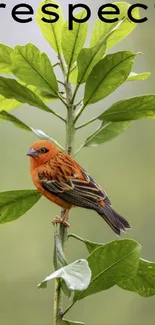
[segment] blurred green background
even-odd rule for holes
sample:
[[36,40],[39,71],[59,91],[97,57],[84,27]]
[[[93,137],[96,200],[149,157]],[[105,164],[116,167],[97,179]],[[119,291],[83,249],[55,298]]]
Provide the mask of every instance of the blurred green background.
[[[53,237],[54,231],[51,220],[60,212],[59,208],[44,198],[42,198],[33,208],[17,221],[0,226],[0,325],[47,325],[52,324],[52,307],[53,283],[49,283],[47,290],[37,290],[37,283],[53,271],[52,255],[53,251]],[[77,157],[78,162],[103,186],[109,195],[115,208],[130,221],[133,228],[125,237],[130,237],[139,241],[142,245],[142,257],[149,260],[155,261],[155,239],[154,235],[155,221],[155,151],[154,147],[155,137],[155,120],[144,120],[133,123],[131,127],[117,138],[101,146],[83,149]],[[77,303],[67,315],[68,319],[83,321],[88,325],[151,325],[155,324],[155,297],[146,299],[134,294],[115,287],[109,290],[88,298]],[[81,119],[84,121],[102,111],[112,103],[123,98],[146,93],[155,93],[155,38],[154,33],[155,1],[151,0],[139,2],[148,4],[148,22],[139,25],[131,35],[111,51],[130,50],[137,52],[145,53],[137,57],[134,72],[151,71],[152,77],[146,81],[126,83],[105,100],[87,108]],[[33,134],[16,128],[8,122],[0,121],[0,191],[33,188],[29,171],[29,160],[25,155],[32,142],[37,139]],[[12,0],[7,3],[7,9],[0,12],[0,42],[13,46],[17,44],[23,45],[31,41],[42,50],[48,53],[53,64],[57,61],[56,55],[44,39],[35,21],[29,24],[19,24],[12,20],[10,13],[12,7],[22,1]],[[98,215],[91,211],[77,209],[73,210],[70,217],[71,231],[79,235],[94,241],[107,242],[116,238],[111,230]],[[53,116],[38,109],[24,105],[12,113],[34,128],[41,129],[64,145],[65,131],[63,123]],[[88,255],[85,247],[73,239],[69,239],[67,257],[70,262]],[[77,132],[76,137],[76,149],[99,123],[95,123]],[[91,28],[96,16],[97,8],[108,1],[99,0],[95,2],[82,0],[92,8]],[[60,103],[56,101],[49,105],[60,113],[65,114],[65,110]],[[61,0],[60,2],[66,15],[69,1]],[[36,9],[40,0],[26,1]]]

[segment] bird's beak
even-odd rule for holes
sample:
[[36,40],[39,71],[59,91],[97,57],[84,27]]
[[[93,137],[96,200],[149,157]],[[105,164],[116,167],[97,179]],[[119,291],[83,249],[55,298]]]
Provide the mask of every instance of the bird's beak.
[[38,155],[37,151],[33,148],[32,148],[27,152],[27,156],[34,157],[32,158],[37,157],[38,157]]

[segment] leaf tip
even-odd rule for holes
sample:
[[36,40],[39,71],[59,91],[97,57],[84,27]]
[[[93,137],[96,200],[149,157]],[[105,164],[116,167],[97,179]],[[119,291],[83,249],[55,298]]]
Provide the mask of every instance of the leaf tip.
[[43,282],[42,282],[38,284],[38,289],[43,289],[47,288],[47,281]]

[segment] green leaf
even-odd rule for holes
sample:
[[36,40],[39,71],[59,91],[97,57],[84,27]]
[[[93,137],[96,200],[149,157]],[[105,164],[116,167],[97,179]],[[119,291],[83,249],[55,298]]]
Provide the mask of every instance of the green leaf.
[[97,63],[97,64],[93,69],[88,78],[86,83],[84,99],[84,105],[92,104],[106,97],[120,86],[127,78],[132,69],[133,61],[135,54],[129,51],[125,51],[121,52],[116,52],[118,53],[108,55],[103,59]]
[[53,95],[40,90],[40,89],[37,88],[33,86],[30,85],[26,86],[31,90],[41,99],[45,102],[51,102],[59,98],[56,97],[54,96]]
[[53,68],[48,57],[45,53],[41,53],[39,49],[34,45],[30,43],[24,46],[16,46],[14,51],[12,55],[11,54],[12,66],[12,70],[15,76],[17,77],[26,83],[33,85],[37,87],[41,90],[49,93],[56,97],[57,97],[58,87],[56,77],[54,73]]
[[[45,38],[49,43],[54,50],[60,55],[62,52],[61,43],[61,39],[62,29],[64,24],[64,20],[62,12],[60,5],[58,9],[51,8],[53,9],[51,11],[56,13],[60,16],[59,17],[58,21],[54,23],[55,22],[48,23],[43,21],[42,19],[43,17],[48,20],[53,20],[50,18],[54,18],[49,14],[43,14],[42,9],[43,5],[53,4],[58,5],[58,4],[56,1],[52,0],[44,0],[40,2],[39,7],[37,13],[37,17],[36,15],[37,22]],[[48,7],[47,9],[49,11],[50,11]]]
[[20,80],[18,80],[18,82],[26,87],[32,91],[41,99],[45,102],[51,102],[57,99],[57,97],[53,96],[53,95],[39,89],[37,89],[39,88],[32,85],[29,85],[25,83]]
[[39,138],[44,140],[45,139],[50,141],[60,148],[63,152],[64,150],[64,149],[57,141],[50,137],[42,131],[40,130],[34,129],[31,127],[27,125],[20,120],[14,116],[10,114],[5,111],[0,111],[0,119],[5,120],[6,120],[13,123],[14,125],[18,127],[26,130],[29,131],[33,132]]
[[10,114],[3,110],[4,111],[0,111],[0,119],[5,120],[6,120],[13,123],[14,124],[19,128],[24,129],[27,131],[32,131],[32,129],[20,120],[14,116]]
[[77,66],[71,71],[69,79],[72,84],[77,84],[78,70]]
[[88,296],[104,290],[108,289],[122,281],[129,279],[136,275],[139,263],[139,257],[141,248],[140,244],[133,240],[129,239],[123,239],[125,240],[113,241],[108,243],[94,250],[88,258],[88,263],[90,268],[92,272],[92,279],[88,289],[87,289],[81,293],[76,293],[74,297],[74,301],[82,299]]
[[[68,65],[68,70],[70,74],[70,72],[71,68],[75,61],[76,61],[79,54],[86,40],[88,29],[88,23],[86,22],[81,24],[79,23],[74,22],[73,25],[73,30],[69,30],[68,27],[68,21],[67,21],[64,26],[62,34],[62,47],[65,60]],[[79,19],[85,17],[86,13],[84,9],[83,11],[74,16]]]
[[140,119],[147,118],[154,118],[155,116],[155,95],[146,95],[142,96],[139,96],[117,102],[114,104],[102,114],[101,114],[99,118],[100,120],[113,121],[111,122],[127,121]]
[[8,74],[12,74],[12,64],[10,56],[13,53],[13,49],[10,47],[6,45],[2,44],[0,44],[0,73]]
[[[0,108],[1,110],[10,111],[15,109],[20,106],[21,106],[21,102],[18,101],[14,99],[10,99],[3,97],[5,96],[0,95]],[[36,87],[29,85],[26,86],[26,87],[33,91],[37,96],[45,102],[50,102],[57,99],[58,98],[54,97],[48,93],[41,91]]]
[[[87,80],[88,76],[92,70],[95,65],[103,58],[104,54],[105,54],[107,41],[112,34],[113,34],[115,30],[119,28],[120,24],[122,24],[122,22],[119,22],[117,25],[94,46],[90,48],[84,48],[80,53],[77,60],[78,72],[78,77],[77,79],[79,84],[83,83]],[[72,74],[72,80],[74,80],[75,76],[75,71],[74,73],[74,77]]]
[[20,106],[21,104],[21,103],[13,99],[8,99],[1,95],[0,96],[0,109],[3,110],[9,111],[14,109]]
[[2,192],[0,194],[0,224],[1,224],[15,220],[21,216],[26,212],[40,199],[41,195],[38,191],[34,190],[14,190],[16,191],[12,191]]
[[36,94],[26,87],[18,83],[16,80],[2,77],[0,77],[0,94],[9,99],[14,99],[21,103],[26,103],[30,105],[30,106],[34,106],[39,108],[48,112],[53,112],[52,110],[47,107],[44,103]]
[[132,81],[145,80],[149,78],[151,74],[150,72],[146,72],[137,74],[138,73],[131,72],[127,80],[128,81]]
[[[116,17],[120,20],[124,19],[123,23],[118,28],[113,35],[110,36],[107,42],[107,49],[109,49],[116,45],[118,43],[125,38],[133,31],[136,26],[136,24],[130,20],[129,19],[127,13],[130,4],[126,2],[116,2],[112,3],[119,7],[120,11],[120,15],[119,16],[117,15]],[[108,33],[116,26],[117,22],[115,23],[105,23],[103,22],[99,19],[98,18],[94,26],[91,39],[91,46],[95,45]],[[133,11],[133,15],[137,20],[139,17],[139,10],[140,9],[136,8]],[[114,11],[116,10],[112,8],[108,8],[108,11]],[[105,18],[109,19],[110,15],[104,15]],[[115,15],[111,16],[115,19]]]
[[86,139],[84,147],[94,146],[98,146],[97,145],[105,143],[107,141],[111,140],[127,129],[130,126],[131,122],[109,122],[105,124],[103,122],[100,127],[90,136]]
[[76,239],[84,243],[86,247],[87,248],[89,253],[90,253],[95,250],[95,249],[104,245],[103,243],[91,242],[93,241],[87,240],[78,236],[74,234],[69,234],[68,237],[71,237]]
[[70,75],[70,79],[71,83],[76,84],[77,84],[77,80],[79,84],[83,83],[87,80],[88,76],[92,70],[95,65],[102,59],[105,53],[106,49],[106,44],[107,40],[114,32],[119,27],[122,22],[121,20],[108,34],[104,36],[102,40],[99,41],[96,45],[91,48],[86,48],[82,49],[77,59],[77,65],[71,73]]
[[77,322],[73,321],[75,322],[68,320],[62,320],[62,325],[86,325],[82,322]]
[[57,270],[64,266],[66,266],[68,264],[66,259],[62,248],[62,244],[60,238],[58,234],[56,234],[55,238],[54,255],[54,262],[55,270]]
[[106,48],[106,43],[105,41],[101,41],[95,46],[91,48],[84,48],[80,53],[77,60],[78,70],[78,77],[77,79],[79,84],[80,84],[84,83],[87,79],[94,66],[102,59],[104,54],[105,54]]
[[119,287],[120,287],[123,289],[135,292],[144,297],[149,297],[155,295],[155,263],[140,259],[140,261],[137,274],[131,279],[119,283]]
[[27,125],[16,117],[14,115],[10,114],[7,112],[3,110],[4,111],[0,111],[0,119],[11,122],[17,127],[23,129],[27,131],[31,131],[32,132],[36,135],[41,139],[46,139],[53,142],[52,140],[54,139],[51,138],[42,131],[40,130],[36,130],[31,127]]
[[65,282],[68,288],[68,289],[73,291],[76,290],[80,291],[85,290],[88,286],[90,282],[91,278],[91,272],[87,261],[83,259],[79,259],[81,260],[78,260],[61,268],[45,278],[38,286],[40,288],[44,288],[47,286],[47,282],[50,280],[57,278],[62,278]]
[[[149,297],[155,295],[155,263],[140,259],[137,274],[132,278],[119,283],[118,286],[125,290],[127,290],[135,292],[144,297]],[[84,243],[88,249],[89,253],[92,253],[95,249],[104,245],[105,244],[93,242],[82,238],[74,234],[69,234],[69,236],[67,237],[72,237]]]

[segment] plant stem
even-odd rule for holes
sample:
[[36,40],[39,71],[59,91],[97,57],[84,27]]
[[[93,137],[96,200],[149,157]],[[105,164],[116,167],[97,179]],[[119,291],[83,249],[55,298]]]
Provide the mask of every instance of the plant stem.
[[62,298],[60,294],[61,287],[60,286],[60,280],[55,280],[55,286],[54,303],[54,311],[53,324],[56,325],[61,325],[62,317],[61,304],[62,306]]
[[74,140],[74,136],[75,132],[74,123],[75,114],[74,105],[75,104],[71,103],[72,97],[72,93],[71,84],[68,82],[67,82],[65,87],[66,91],[66,96],[68,108],[68,111],[66,125],[66,146],[65,146],[67,154],[72,154],[73,150]]
[[[62,116],[57,113],[53,111],[51,111],[51,113],[60,119],[64,122],[66,122],[66,121]],[[59,96],[59,98],[60,98],[60,97]]]
[[69,305],[67,309],[66,309],[62,315],[63,316],[72,308],[76,301],[75,301]]
[[63,84],[65,83],[59,80],[57,80],[57,82],[64,86],[66,86]]
[[78,154],[85,145],[85,141],[78,149],[74,154],[74,157]]
[[[67,77],[68,73],[68,72],[62,58],[60,57],[59,56],[60,61],[60,65],[64,76],[64,83],[66,94],[67,119],[66,122],[66,139],[65,150],[67,153],[71,155],[73,151],[74,139],[75,130],[74,123],[75,115],[74,104],[72,101],[72,88],[70,83]],[[62,323],[63,309],[63,298],[60,281],[56,281],[55,285],[54,300],[54,321],[53,325],[61,325]],[[67,227],[62,224],[60,224],[59,229],[59,234],[61,241],[63,249],[66,250],[67,236]],[[61,212],[61,218],[64,214],[65,210],[63,208]]]
[[60,94],[57,94],[57,95],[60,100],[66,107],[67,109],[67,104],[65,100],[62,98]]
[[54,64],[53,67],[53,68],[57,66],[60,66],[60,62],[58,62]]
[[84,105],[80,108],[76,114],[74,121],[74,125],[75,124],[80,116],[84,110],[86,106],[86,104],[82,104]]
[[[103,129],[108,126],[111,122],[110,122],[105,125],[104,126],[104,121],[102,121],[102,122],[98,127],[86,140],[79,148],[76,152],[75,151],[74,157],[80,152],[83,147],[87,145],[87,142],[88,144],[90,140],[102,130],[100,129]],[[97,120],[95,119],[97,118],[93,119],[89,121],[88,122],[90,123],[85,123],[85,125],[89,124],[95,120]],[[80,126],[83,127],[83,126],[84,125]]]
[[72,98],[72,102],[74,102],[75,99],[79,88],[80,86],[80,84],[78,83],[75,88]]
[[82,104],[83,100],[83,98],[76,104],[75,105],[76,109],[78,106]]
[[97,120],[98,120],[98,117],[100,116],[97,116],[87,121],[82,124],[78,125],[76,128],[76,130],[78,130],[92,123]]

